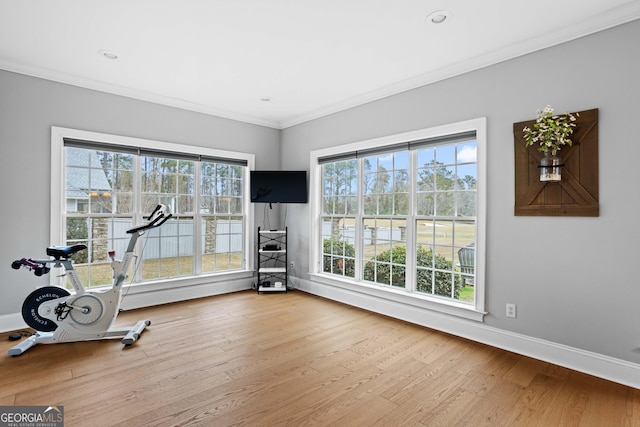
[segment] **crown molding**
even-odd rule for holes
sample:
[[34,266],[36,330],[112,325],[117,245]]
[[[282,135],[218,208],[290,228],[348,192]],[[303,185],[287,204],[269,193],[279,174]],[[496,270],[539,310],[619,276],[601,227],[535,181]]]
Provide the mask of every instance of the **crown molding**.
[[385,98],[460,75],[464,74],[558,45],[640,19],[640,2],[635,1],[609,11],[609,12],[584,21],[579,24],[521,42],[512,44],[510,46],[423,74],[402,81],[340,102],[309,113],[281,121],[279,125],[283,129]]
[[24,75],[65,84],[82,88],[125,97],[166,106],[200,113],[217,117],[271,128],[280,129],[280,122],[267,120],[261,118],[216,108],[173,97],[160,95],[137,89],[98,81],[39,67],[33,67],[4,60],[0,60],[0,69]]
[[173,97],[160,95],[129,87],[105,83],[40,67],[34,67],[0,59],[0,69],[93,90],[186,110],[280,130],[333,114],[450,78],[535,52],[633,21],[640,18],[640,1],[633,1],[604,13],[584,21],[579,24],[521,42],[512,44],[510,46],[398,82],[312,111],[301,115],[280,120],[269,120],[259,117],[212,107]]

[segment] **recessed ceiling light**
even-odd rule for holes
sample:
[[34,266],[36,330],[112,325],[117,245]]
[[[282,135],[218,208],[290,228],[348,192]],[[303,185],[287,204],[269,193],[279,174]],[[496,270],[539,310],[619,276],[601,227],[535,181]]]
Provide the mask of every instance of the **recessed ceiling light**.
[[439,10],[431,13],[425,19],[427,23],[436,24],[441,24],[450,19],[452,14],[451,11],[445,10]]
[[98,53],[100,55],[107,59],[109,59],[114,60],[118,58],[117,54],[111,51],[107,50],[99,50]]

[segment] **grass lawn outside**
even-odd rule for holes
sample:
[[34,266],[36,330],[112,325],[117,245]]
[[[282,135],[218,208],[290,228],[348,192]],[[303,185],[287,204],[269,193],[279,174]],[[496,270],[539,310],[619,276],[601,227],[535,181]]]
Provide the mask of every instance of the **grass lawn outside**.
[[474,286],[470,286],[466,285],[468,286],[463,286],[460,290],[459,298],[461,300],[459,301],[472,302],[474,301]]
[[[183,277],[193,275],[193,256],[188,256],[156,259],[144,259],[141,266],[143,281],[173,277]],[[113,272],[110,263],[96,263],[91,265],[85,264],[73,265],[85,287],[105,286],[113,284]],[[202,274],[217,272],[238,270],[242,268],[242,253],[208,254],[203,256],[202,263]],[[136,263],[135,259],[127,274],[126,284],[130,283]],[[73,289],[68,282],[66,288]],[[89,273],[92,279],[89,285]]]

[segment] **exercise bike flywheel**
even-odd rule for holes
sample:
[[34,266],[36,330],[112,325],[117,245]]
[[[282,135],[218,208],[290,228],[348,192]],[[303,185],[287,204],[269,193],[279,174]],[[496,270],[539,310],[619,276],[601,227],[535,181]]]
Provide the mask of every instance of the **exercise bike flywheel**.
[[103,305],[99,298],[89,294],[85,294],[71,301],[70,304],[73,308],[70,312],[70,316],[76,323],[86,325],[92,324],[101,319],[103,312]]
[[39,306],[43,303],[55,299],[65,297],[71,294],[65,289],[54,286],[46,286],[35,290],[26,297],[22,307],[22,315],[24,320],[28,326],[38,331],[45,332],[52,332],[59,326],[53,321],[49,319],[41,317],[38,313]]

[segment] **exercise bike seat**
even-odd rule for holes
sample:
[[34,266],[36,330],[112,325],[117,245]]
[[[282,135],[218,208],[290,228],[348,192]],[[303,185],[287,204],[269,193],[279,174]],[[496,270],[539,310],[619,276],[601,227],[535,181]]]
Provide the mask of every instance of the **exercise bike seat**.
[[54,257],[57,261],[61,258],[67,259],[77,252],[88,248],[85,244],[77,244],[70,246],[52,246],[47,248],[46,251],[47,255]]

